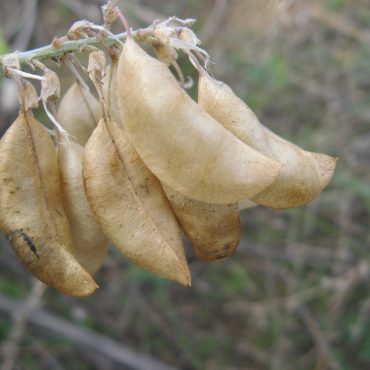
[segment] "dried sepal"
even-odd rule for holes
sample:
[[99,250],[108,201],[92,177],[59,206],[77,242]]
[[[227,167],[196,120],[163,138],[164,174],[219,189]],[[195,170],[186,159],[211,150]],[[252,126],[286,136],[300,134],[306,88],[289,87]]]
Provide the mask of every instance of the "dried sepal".
[[87,70],[89,74],[93,76],[94,80],[100,83],[103,79],[105,71],[106,65],[106,57],[104,52],[100,50],[96,50],[91,52],[90,51],[89,57],[88,66]]
[[178,56],[178,55],[175,49],[168,46],[160,42],[157,42],[153,44],[156,53],[157,59],[169,66],[175,62]]
[[82,88],[80,84],[76,82],[70,87],[61,100],[57,112],[57,120],[61,125],[79,144],[84,145],[97,125],[102,114],[100,105],[97,99],[88,91]]
[[104,23],[104,25],[108,30],[113,23],[114,23],[117,18],[116,6],[118,1],[119,0],[109,0],[107,4],[106,4],[101,7],[103,15]]
[[37,108],[38,106],[39,97],[37,92],[36,89],[33,84],[26,80],[22,79],[20,83],[20,87],[21,91],[19,91],[19,93],[22,97],[22,105],[23,105],[22,109],[26,110]]
[[159,47],[159,53],[157,50],[157,55],[159,55],[159,59],[164,58],[168,60],[169,57],[177,56],[176,50],[181,50],[187,53],[192,51],[200,53],[208,61],[210,59],[207,51],[198,46],[202,43],[201,42],[194,32],[189,28],[187,26],[187,22],[192,20],[181,20],[175,17],[172,17],[165,21],[154,25],[153,35]]
[[101,266],[106,255],[108,241],[95,220],[86,197],[83,184],[82,169],[82,163],[84,148],[80,145],[72,140],[65,140],[62,136],[58,143],[58,156],[61,178],[64,208],[71,228],[72,237],[74,248],[73,253],[77,260],[90,274],[94,274]]
[[41,99],[45,102],[51,101],[54,102],[60,97],[60,81],[56,73],[50,70],[47,70],[43,75],[44,78],[41,83]]
[[11,76],[11,72],[9,73],[8,69],[13,70],[20,70],[19,54],[18,52],[15,52],[4,55],[2,58],[1,61],[4,70],[4,74],[6,77],[10,77]]
[[151,57],[132,40],[128,38],[119,61],[117,83],[117,96],[123,122],[133,144],[146,165],[162,182],[184,195],[197,200],[210,203],[232,203],[247,197],[251,197],[262,191],[275,180],[281,165],[242,143],[197,105],[178,84],[176,80],[164,64]]
[[89,32],[94,26],[95,25],[91,22],[86,20],[79,20],[81,21],[76,21],[70,28],[67,33],[67,35],[68,39],[72,40],[76,40],[81,39],[87,37]]
[[176,219],[159,183],[146,167],[130,143],[124,131],[111,121],[102,119],[93,133],[85,148],[83,171],[85,190],[92,209],[105,234],[124,255],[139,266],[146,270],[185,285],[190,285],[190,276],[185,257],[179,229]]
[[30,112],[21,112],[17,119],[8,130],[1,141],[0,165],[0,203],[1,215],[0,224],[1,228],[11,241],[13,248],[24,265],[40,280],[66,294],[77,296],[83,296],[93,293],[97,286],[92,278],[78,263],[73,256],[71,235],[67,219],[62,206],[61,190],[56,150],[51,139],[46,131]]
[[275,134],[261,124],[256,116],[248,106],[234,94],[232,90],[225,84],[203,75],[199,81],[199,104],[213,117],[240,140],[269,157],[284,164],[275,182],[262,192],[250,198],[255,203],[275,208],[288,208],[301,206],[309,202],[319,194],[327,185],[334,173],[337,159],[324,154],[308,152]]
[[231,256],[234,252],[240,241],[240,221],[238,204],[215,204],[200,202],[187,197],[164,185],[164,190],[177,217],[184,231],[191,242],[195,256],[199,259],[212,261],[217,260]]

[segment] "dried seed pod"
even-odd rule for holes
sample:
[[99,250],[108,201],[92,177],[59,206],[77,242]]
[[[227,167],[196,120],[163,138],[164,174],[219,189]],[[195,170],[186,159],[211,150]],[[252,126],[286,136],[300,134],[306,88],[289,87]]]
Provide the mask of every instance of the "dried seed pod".
[[187,197],[166,186],[163,186],[164,190],[177,217],[182,227],[192,244],[192,247],[197,258],[211,261],[231,256],[240,242],[240,227],[239,208],[237,203],[233,204],[215,204],[200,202]]
[[85,145],[92,132],[95,128],[101,116],[101,108],[97,99],[89,92],[82,88],[80,84],[76,81],[69,89],[62,98],[58,108],[57,119],[63,128],[81,145]]
[[103,91],[104,97],[110,116],[115,123],[122,127],[123,127],[120,113],[118,105],[116,93],[117,89],[117,73],[118,61],[116,57],[112,57],[112,61],[110,65],[106,69],[105,74],[103,80]]
[[273,208],[288,208],[301,206],[309,202],[319,194],[326,186],[334,174],[336,159],[324,154],[308,152],[275,134],[260,123],[258,119],[248,106],[240,99],[234,93],[226,84],[212,79],[204,75],[199,78],[199,104],[227,129],[246,144],[283,164],[281,171],[275,182],[269,187],[255,196],[250,198],[253,202]]
[[238,202],[239,206],[239,210],[241,211],[247,209],[252,208],[256,206],[257,206],[257,204],[248,199],[244,199]]
[[125,256],[144,269],[185,285],[190,285],[190,276],[183,248],[179,226],[159,182],[146,167],[127,138],[126,133],[111,121],[102,119],[86,145],[83,166],[83,171],[85,190],[92,209],[105,234],[121,251]]
[[84,189],[82,173],[82,163],[84,148],[71,140],[67,140],[63,137],[59,137],[59,142],[58,153],[63,195],[63,204],[71,229],[74,248],[73,253],[77,260],[90,274],[94,274],[101,266],[106,255],[108,241],[95,220],[86,197]]
[[179,85],[164,63],[151,57],[134,42],[130,37],[126,42],[119,61],[117,80],[117,96],[123,122],[133,144],[146,165],[162,182],[184,195],[200,201],[214,203],[231,203],[247,197],[251,197],[262,191],[274,181],[280,169],[281,165],[244,144],[224,128],[197,105]]
[[78,263],[72,255],[72,243],[69,225],[62,206],[61,190],[56,150],[51,139],[39,122],[34,118],[31,112],[21,113],[17,119],[8,130],[2,140],[0,158],[0,178],[1,190],[0,194],[1,228],[11,241],[13,248],[26,267],[40,280],[66,294],[80,296],[91,294],[97,287],[93,279]]

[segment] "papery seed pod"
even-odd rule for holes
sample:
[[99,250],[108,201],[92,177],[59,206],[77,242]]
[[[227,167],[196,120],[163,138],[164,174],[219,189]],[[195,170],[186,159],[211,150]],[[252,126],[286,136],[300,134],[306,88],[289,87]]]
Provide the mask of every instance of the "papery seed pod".
[[248,199],[244,199],[238,202],[240,212],[241,211],[247,209],[252,208],[256,206],[257,206],[257,204]]
[[84,154],[83,171],[85,190],[92,209],[105,234],[120,250],[124,255],[139,266],[146,270],[185,285],[190,285],[190,275],[184,253],[179,226],[159,182],[146,167],[127,138],[126,133],[111,121],[102,119],[86,145]]
[[224,83],[212,79],[204,75],[199,78],[199,104],[211,115],[233,134],[245,143],[269,157],[278,161],[283,164],[281,171],[275,182],[262,192],[250,198],[253,202],[270,207],[282,209],[301,206],[309,202],[323,190],[333,176],[336,164],[336,159],[327,155],[306,151],[286,140],[278,136],[261,124],[256,116],[246,104],[234,94],[232,90]]
[[63,204],[71,229],[72,237],[74,248],[73,252],[76,259],[90,274],[94,274],[101,266],[106,255],[108,241],[95,220],[86,197],[84,189],[82,173],[82,163],[84,148],[71,140],[66,140],[62,135],[59,139],[58,153],[63,195]]
[[116,57],[112,57],[112,61],[110,65],[106,68],[105,75],[103,79],[103,91],[104,97],[111,119],[118,125],[122,128],[123,127],[122,123],[116,95],[117,89],[117,73],[118,61]]
[[0,209],[2,210],[0,222],[1,228],[11,241],[13,248],[24,265],[40,280],[66,294],[80,296],[91,294],[97,287],[93,279],[78,263],[72,255],[72,243],[69,225],[62,206],[61,191],[57,154],[51,139],[43,127],[33,116],[31,112],[19,114],[17,119],[8,130],[2,140],[0,156]]
[[102,114],[100,105],[97,99],[89,92],[82,88],[80,84],[76,81],[69,89],[62,98],[57,111],[57,120],[66,131],[81,145],[85,145],[92,132],[95,128]]
[[262,191],[274,181],[280,169],[281,165],[242,143],[197,105],[180,86],[165,64],[153,58],[137,45],[135,41],[129,38],[126,42],[119,60],[117,82],[117,96],[124,125],[136,150],[147,166],[162,182],[180,193],[196,200],[213,203],[231,203],[247,197],[251,197]]
[[213,204],[196,201],[185,196],[166,186],[163,186],[164,190],[177,217],[182,227],[192,244],[192,247],[196,257],[200,259],[212,261],[231,256],[240,242],[240,226],[239,209],[238,204]]

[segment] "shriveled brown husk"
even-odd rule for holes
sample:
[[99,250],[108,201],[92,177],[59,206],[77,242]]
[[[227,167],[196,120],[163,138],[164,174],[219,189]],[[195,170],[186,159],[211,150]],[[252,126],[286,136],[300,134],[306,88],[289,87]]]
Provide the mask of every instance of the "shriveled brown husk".
[[75,82],[69,89],[62,98],[57,111],[57,119],[61,126],[80,144],[84,146],[100,119],[102,114],[100,105],[97,99],[90,93],[82,88],[78,82]]
[[280,169],[281,165],[247,146],[225,129],[194,102],[179,85],[165,64],[150,56],[136,44],[134,40],[128,39],[120,56],[117,79],[117,97],[120,108],[122,120],[135,148],[147,166],[162,182],[184,195],[200,201],[212,203],[232,203],[247,197],[251,197],[261,192],[275,180]]
[[63,195],[63,204],[71,229],[74,248],[73,253],[77,260],[90,274],[94,274],[101,266],[106,255],[108,241],[94,218],[85,194],[82,173],[82,163],[84,148],[80,145],[70,140],[60,137],[59,140],[58,153]]
[[231,256],[240,242],[240,227],[239,208],[237,203],[231,204],[215,204],[200,202],[187,197],[164,185],[164,190],[177,217],[182,227],[192,244],[193,250],[197,258],[211,261]]
[[274,208],[288,208],[301,206],[311,201],[324,189],[334,174],[336,159],[327,155],[306,151],[294,144],[280,137],[262,125],[256,116],[246,104],[239,98],[232,91],[226,84],[212,79],[204,75],[199,78],[199,104],[211,115],[233,134],[245,143],[269,157],[283,164],[282,168],[275,182],[270,185],[267,189],[250,198],[253,202]]
[[83,296],[93,293],[97,286],[92,278],[78,263],[73,256],[71,235],[67,219],[62,206],[61,191],[57,154],[51,139],[39,122],[34,118],[31,112],[19,114],[17,119],[8,130],[2,140],[0,158],[0,189],[1,228],[7,235],[15,251],[20,259],[33,275],[46,284],[57,289],[66,294],[77,296]]
[[105,234],[121,251],[128,258],[139,266],[146,270],[185,285],[190,285],[190,275],[184,253],[179,226],[159,182],[146,167],[127,138],[126,133],[111,121],[102,119],[95,130],[85,147],[83,171],[85,190],[92,209]]

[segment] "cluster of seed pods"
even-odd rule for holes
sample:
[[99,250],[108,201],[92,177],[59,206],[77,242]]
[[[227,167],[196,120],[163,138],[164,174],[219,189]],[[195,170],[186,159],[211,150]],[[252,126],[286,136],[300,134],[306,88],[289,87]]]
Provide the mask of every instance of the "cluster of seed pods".
[[[251,110],[227,85],[214,79],[203,69],[199,67],[198,103],[193,100],[170,71],[166,62],[148,55],[129,34],[118,57],[111,56],[109,66],[88,67],[99,95],[99,100],[78,82],[74,83],[62,98],[55,118],[70,137],[57,134],[53,140],[47,130],[34,117],[28,106],[23,104],[18,117],[0,141],[0,226],[7,236],[20,259],[38,279],[66,294],[80,296],[91,294],[97,286],[92,276],[103,265],[109,240],[130,260],[143,269],[184,285],[191,285],[191,279],[181,236],[186,233],[197,258],[211,261],[231,256],[240,242],[240,205],[246,202],[279,209],[303,206],[316,197],[327,185],[334,173],[336,159],[324,154],[308,152],[280,137],[262,125]],[[167,51],[167,45],[158,40],[157,50]]]

